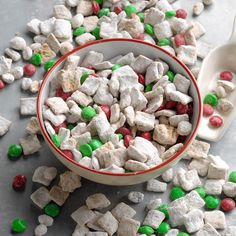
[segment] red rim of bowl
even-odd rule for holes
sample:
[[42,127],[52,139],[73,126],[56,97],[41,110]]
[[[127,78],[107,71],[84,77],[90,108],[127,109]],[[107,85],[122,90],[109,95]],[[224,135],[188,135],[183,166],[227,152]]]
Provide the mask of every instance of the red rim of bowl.
[[[39,91],[37,98],[37,114],[41,130],[44,137],[51,147],[63,157],[68,161],[78,166],[83,169],[94,172],[94,173],[102,175],[117,176],[132,176],[144,174],[154,171],[163,167],[172,162],[180,156],[186,149],[195,137],[198,127],[200,123],[202,112],[202,105],[200,92],[194,77],[190,71],[185,64],[180,61],[179,59],[160,47],[150,43],[143,41],[135,39],[114,38],[110,39],[105,39],[93,41],[81,46],[77,47],[71,51],[61,57],[46,74],[44,77],[41,85]],[[51,140],[43,124],[43,120],[41,118],[40,97],[45,84],[45,83],[55,67],[65,60],[67,57],[83,48],[96,44],[108,42],[113,42],[116,41],[120,41],[136,43],[143,44],[152,47],[161,51],[176,61],[176,63],[180,64],[187,73],[192,81],[196,90],[198,96],[199,108],[199,112],[195,129],[191,134],[188,140],[181,149],[177,153],[167,160],[156,166],[147,170],[138,172],[122,173],[114,173],[101,171],[89,168],[79,164],[79,163],[69,158],[58,148],[54,144]]]

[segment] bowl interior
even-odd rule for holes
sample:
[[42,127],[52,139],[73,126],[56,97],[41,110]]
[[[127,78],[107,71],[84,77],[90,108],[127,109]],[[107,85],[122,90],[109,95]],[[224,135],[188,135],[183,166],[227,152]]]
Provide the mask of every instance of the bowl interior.
[[[154,60],[158,58],[168,63],[170,67],[175,73],[179,73],[187,77],[191,82],[189,93],[193,98],[193,114],[192,118],[193,130],[186,141],[184,146],[177,155],[175,155],[164,162],[160,165],[149,170],[155,169],[162,168],[166,169],[166,165],[167,165],[171,162],[176,163],[178,160],[178,156],[185,151],[186,147],[191,143],[196,135],[197,130],[201,116],[202,111],[201,100],[200,94],[195,80],[193,76],[190,72],[187,67],[176,58],[164,50],[156,46],[142,41],[127,39],[107,39],[93,42],[75,49],[58,60],[51,70],[47,73],[41,86],[38,97],[37,108],[38,116],[41,128],[44,136],[47,142],[52,145],[52,144],[43,124],[42,110],[42,106],[48,96],[49,92],[50,81],[55,77],[58,72],[62,68],[67,57],[71,55],[76,55],[81,57],[80,63],[88,52],[93,50],[94,51],[103,53],[105,61],[115,57],[119,55],[125,55],[130,52],[133,52],[135,56],[143,55]],[[66,157],[53,144],[54,148],[60,155]],[[82,166],[77,163],[73,163],[80,167],[94,171],[94,170],[87,168]],[[106,174],[113,175],[110,173],[95,171],[96,173]],[[128,173],[128,176],[134,174],[132,173]],[[72,160],[67,159],[68,161]]]

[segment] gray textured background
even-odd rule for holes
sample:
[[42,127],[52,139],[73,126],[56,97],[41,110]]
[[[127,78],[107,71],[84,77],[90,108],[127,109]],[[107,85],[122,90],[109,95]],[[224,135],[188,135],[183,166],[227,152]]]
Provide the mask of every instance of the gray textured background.
[[[6,236],[11,235],[10,230],[10,223],[13,218],[17,217],[26,218],[29,222],[29,227],[23,235],[33,235],[33,230],[37,222],[37,216],[41,214],[41,210],[32,205],[29,196],[38,186],[31,183],[31,177],[35,168],[41,165],[56,166],[60,172],[66,169],[55,159],[48,148],[43,142],[43,147],[38,154],[26,158],[22,158],[15,162],[9,161],[6,154],[8,145],[14,143],[18,143],[19,138],[24,135],[24,131],[28,118],[19,116],[19,99],[28,95],[20,90],[20,81],[17,81],[0,92],[0,114],[13,121],[10,131],[2,138],[0,138],[0,236]],[[12,0],[8,1],[0,0],[0,17],[1,21],[0,28],[0,54],[8,45],[9,40],[13,37],[16,32],[20,32],[25,37],[26,31],[25,24],[34,17],[44,20],[51,15],[53,6],[59,0]],[[122,200],[127,201],[126,197],[128,192],[132,190],[144,190],[144,184],[128,187],[109,187],[83,180],[83,187],[79,189],[71,195],[63,207],[60,216],[55,220],[55,224],[50,228],[47,235],[52,236],[64,236],[71,235],[75,224],[69,216],[76,209],[83,204],[88,195],[97,192],[101,192],[106,193],[108,197],[112,202],[112,207],[117,202]],[[197,18],[207,29],[207,33],[201,40],[218,45],[226,41],[229,37],[231,31],[233,19],[236,12],[236,0],[228,0],[226,1],[217,1],[215,5],[208,8],[202,15]],[[235,120],[222,140],[218,144],[212,144],[211,153],[220,155],[223,159],[227,161],[232,169],[236,168],[235,148],[236,140],[236,122]],[[11,184],[12,178],[17,174],[25,174],[28,179],[27,187],[24,192],[18,193],[12,190]],[[192,6],[195,0],[179,0],[176,4],[191,11]],[[137,219],[142,219],[144,215],[144,203],[133,207],[138,211]],[[229,225],[236,225],[236,214],[227,216]],[[157,194],[146,193],[145,200],[160,196]],[[167,195],[160,195],[164,201],[168,201]],[[34,79],[40,79],[40,75],[36,75]]]

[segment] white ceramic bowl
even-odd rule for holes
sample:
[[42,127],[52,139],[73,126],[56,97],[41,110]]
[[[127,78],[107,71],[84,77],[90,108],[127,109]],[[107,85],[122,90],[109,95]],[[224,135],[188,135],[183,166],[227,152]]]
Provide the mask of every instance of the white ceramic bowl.
[[[158,176],[168,169],[176,164],[183,156],[187,148],[192,142],[196,135],[202,113],[202,105],[200,93],[195,79],[187,67],[175,57],[170,54],[161,48],[146,42],[128,39],[106,39],[92,42],[77,48],[60,58],[57,62],[46,75],[39,90],[37,104],[37,112],[42,134],[47,144],[58,159],[67,167],[81,176],[95,182],[110,185],[129,185],[141,183]],[[157,166],[148,170],[135,173],[118,174],[106,172],[102,172],[85,167],[70,159],[66,156],[54,145],[46,131],[43,121],[42,112],[42,107],[49,93],[49,85],[51,80],[62,67],[67,57],[71,55],[78,55],[83,59],[87,53],[92,50],[104,53],[104,60],[109,59],[121,54],[125,55],[130,52],[134,52],[135,56],[143,55],[152,59],[160,58],[161,59],[168,63],[173,71],[184,75],[191,81],[190,94],[193,98],[193,116],[192,118],[193,130],[186,141],[182,149],[168,160]]]

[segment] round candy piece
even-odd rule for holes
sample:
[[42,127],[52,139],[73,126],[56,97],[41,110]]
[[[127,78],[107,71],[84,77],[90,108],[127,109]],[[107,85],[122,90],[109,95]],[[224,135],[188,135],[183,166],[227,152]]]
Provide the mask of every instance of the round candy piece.
[[5,83],[0,79],[0,89],[3,89],[5,87]]
[[99,10],[100,12],[100,7],[99,3],[98,3],[95,1],[93,1],[92,4],[92,10],[94,14],[98,14]]
[[180,114],[184,114],[188,113],[189,108],[187,104],[186,105],[181,103],[177,103],[176,108],[177,113]]
[[13,220],[11,224],[11,228],[14,233],[20,233],[24,232],[27,229],[28,225],[27,221],[23,219],[22,219],[17,218]]
[[102,105],[101,108],[106,115],[107,119],[109,120],[111,115],[110,106],[106,105]]
[[83,84],[85,80],[89,77],[90,73],[88,72],[84,72],[81,77],[80,80],[81,86]]
[[203,101],[205,105],[206,104],[209,104],[213,106],[213,107],[217,106],[218,102],[218,99],[216,95],[212,93],[208,93],[205,97]]
[[55,64],[56,60],[54,59],[48,61],[44,64],[44,68],[46,72]]
[[81,112],[81,114],[84,119],[89,121],[93,119],[92,118],[96,116],[96,111],[93,107],[89,106],[88,107],[84,107]]
[[198,188],[194,189],[200,196],[200,197],[204,199],[206,195],[206,192],[204,188],[202,187],[196,187]]
[[207,104],[204,104],[203,107],[203,115],[206,116],[210,116],[214,113],[214,109],[211,105]]
[[111,69],[113,71],[114,71],[123,66],[124,65],[118,64],[114,64]]
[[174,80],[175,75],[173,71],[168,70],[166,73],[166,75],[167,75],[170,82],[173,82]]
[[186,19],[187,17],[187,12],[183,9],[178,9],[176,12],[176,17],[179,18]]
[[52,135],[51,140],[52,138],[52,142],[53,142],[55,146],[59,148],[61,144],[61,141],[58,135],[57,134],[53,134],[55,135]]
[[93,153],[92,147],[88,144],[81,144],[79,147],[79,151],[81,152],[83,156],[91,157],[92,155],[92,151]]
[[169,205],[167,204],[163,204],[157,209],[160,211],[165,214],[166,219],[170,218],[169,217],[169,215],[168,211]]
[[140,137],[141,137],[150,141],[152,140],[152,136],[150,132],[147,131],[145,132],[140,133]]
[[189,234],[185,232],[180,232],[176,235],[179,236],[189,236]]
[[127,135],[131,135],[131,131],[127,128],[126,127],[122,127],[116,130],[117,135],[118,134],[122,134],[123,136]]
[[171,190],[170,195],[170,199],[173,201],[177,199],[185,196],[186,194],[185,192],[181,187],[177,186],[175,188],[174,186]]
[[152,229],[150,226],[141,226],[140,228],[139,226],[138,233],[141,234],[150,235],[154,233],[153,227]]
[[12,186],[14,190],[19,191],[23,190],[25,187],[27,180],[26,176],[22,175],[18,175],[14,177],[12,182]]
[[212,116],[209,120],[209,121],[211,125],[212,126],[216,128],[220,127],[221,125],[222,127],[223,122],[223,118],[219,116],[216,115]]
[[177,103],[176,101],[170,101],[172,100],[168,101],[165,103],[165,108],[168,109],[172,109],[176,107]]
[[231,81],[233,79],[233,75],[232,72],[228,71],[224,71],[220,73],[220,79],[222,80]]
[[124,144],[126,148],[128,148],[130,141],[134,139],[133,138],[131,135],[125,135],[124,138]]
[[177,47],[181,46],[186,44],[184,35],[180,34],[176,34],[174,38],[174,41]]
[[53,203],[51,203],[47,204],[44,208],[44,213],[49,216],[54,217],[58,216],[60,213],[60,208],[57,204]]
[[101,16],[106,16],[110,13],[110,9],[108,8],[102,8],[98,13],[99,18],[103,17]]
[[212,195],[208,195],[205,199],[205,207],[208,209],[215,209],[220,205],[220,201],[218,197]]
[[128,17],[132,17],[130,16],[134,13],[137,13],[137,9],[134,5],[130,4],[131,5],[127,5],[124,9],[124,10],[126,13]]
[[144,22],[144,17],[145,19],[144,14],[143,12],[139,12],[138,14],[137,12],[137,15],[142,23]]
[[161,38],[163,39],[159,39],[157,45],[160,46],[170,46],[171,45],[171,41],[167,38]]
[[96,39],[97,40],[101,39],[100,34],[100,28],[98,25],[92,32],[92,34]]
[[117,15],[123,11],[122,7],[120,6],[116,6],[114,9],[114,11]]
[[149,92],[152,91],[153,86],[152,82],[151,84],[148,84],[145,88],[145,92]]
[[156,230],[155,232],[159,234],[159,235],[163,235],[168,233],[168,232],[171,228],[169,224],[166,222],[162,222]]
[[13,160],[21,156],[23,152],[23,149],[21,145],[15,144],[11,144],[13,145],[10,145],[8,149],[8,153],[9,159],[12,159]]
[[120,134],[117,134],[119,138],[119,140],[123,139],[123,135],[119,133]]
[[74,160],[74,156],[73,153],[69,150],[61,150],[69,159]]
[[90,142],[88,143],[92,149],[93,151],[97,149],[103,145],[103,144],[100,139],[96,138],[92,138]]
[[144,27],[145,31],[148,35],[153,36],[154,34],[154,27],[150,24],[145,24]]
[[232,171],[229,176],[228,180],[231,182],[236,183],[236,171]]
[[174,11],[166,11],[165,14],[166,18],[170,18],[176,16],[176,12]]
[[228,212],[234,210],[235,206],[235,201],[233,199],[229,198],[224,198],[223,200],[222,198],[221,205],[220,204],[221,208],[224,212]]
[[62,88],[58,88],[56,91],[55,96],[60,97],[64,100],[66,101],[71,95],[71,93],[69,92],[64,92]]
[[101,5],[102,3],[103,5],[103,0],[95,0],[97,3]]
[[30,60],[30,63],[36,66],[40,66],[42,62],[42,55],[40,53],[36,53],[34,54],[33,54]]
[[54,130],[57,135],[59,131],[61,128],[67,128],[67,126],[65,122],[61,123],[60,125],[56,126],[54,126]]
[[86,30],[84,26],[81,26],[77,28],[73,31],[73,35],[76,37],[81,35],[87,32],[86,31]]
[[25,65],[24,65],[23,69],[24,75],[30,77],[34,75],[36,71],[36,67],[32,64],[27,64]]
[[145,85],[145,78],[143,74],[138,74],[138,82],[142,84],[143,85]]

